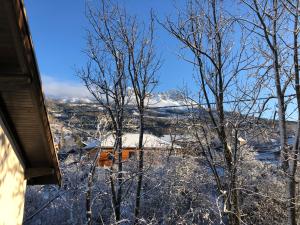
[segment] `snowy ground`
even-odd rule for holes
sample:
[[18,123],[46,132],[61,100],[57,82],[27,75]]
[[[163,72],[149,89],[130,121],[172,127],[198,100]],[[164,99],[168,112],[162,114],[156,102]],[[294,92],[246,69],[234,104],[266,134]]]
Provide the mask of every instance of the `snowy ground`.
[[[146,157],[145,175],[142,200],[142,213],[141,224],[219,224],[219,211],[222,207],[215,189],[215,183],[211,174],[204,161],[200,158],[187,156],[186,157],[161,155],[150,155]],[[60,224],[85,224],[85,195],[87,188],[87,177],[90,166],[90,161],[76,149],[68,154],[60,163],[63,176],[63,183],[61,188],[54,186],[34,186],[28,187],[26,195],[25,216],[25,225]],[[268,187],[272,187],[280,190],[282,185],[279,181],[280,176],[273,165],[267,166],[256,159],[252,153],[248,153],[243,156],[243,170],[238,172],[241,187],[248,191],[242,191],[242,209],[245,215],[246,224],[258,224],[269,215],[261,207],[261,203],[270,210],[280,210],[283,205],[269,201],[260,196],[266,195],[281,198],[283,194],[279,191],[273,193]],[[93,218],[95,224],[113,224],[110,199],[110,188],[108,180],[108,170],[104,168],[97,168],[94,180],[93,191]],[[123,202],[122,215],[125,220],[123,224],[131,224],[133,213],[136,179],[132,178],[126,187],[127,193]],[[130,178],[136,169],[136,163],[133,158],[125,164],[124,175]],[[272,218],[275,224],[280,224],[285,217],[280,212],[276,218]],[[249,192],[254,193],[258,191],[259,195],[249,195]],[[267,174],[273,174],[269,178]]]

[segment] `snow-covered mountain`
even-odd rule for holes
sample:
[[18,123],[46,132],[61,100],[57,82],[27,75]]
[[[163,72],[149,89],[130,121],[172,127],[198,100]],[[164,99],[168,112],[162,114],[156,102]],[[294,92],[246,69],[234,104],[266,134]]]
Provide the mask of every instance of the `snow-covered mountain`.
[[96,101],[90,97],[58,97],[50,96],[46,96],[47,99],[54,100],[60,103],[93,103]]
[[[149,108],[156,108],[173,107],[180,108],[187,104],[186,103],[183,96],[179,91],[175,90],[171,90],[164,92],[152,93],[148,99],[147,97],[147,104]],[[49,99],[58,101],[60,103],[76,103],[81,104],[96,103],[95,99],[91,96],[91,97],[86,96],[88,97],[64,96],[59,96],[47,95],[45,96]],[[129,105],[133,105],[135,104],[133,94],[129,94]]]

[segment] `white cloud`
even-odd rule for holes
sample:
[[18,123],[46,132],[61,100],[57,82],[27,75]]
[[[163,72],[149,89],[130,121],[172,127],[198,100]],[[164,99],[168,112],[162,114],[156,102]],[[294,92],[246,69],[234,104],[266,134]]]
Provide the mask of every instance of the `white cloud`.
[[75,81],[59,81],[50,76],[47,76],[43,75],[42,78],[42,82],[43,90],[46,96],[49,96],[57,98],[89,98],[92,96],[91,95],[87,89],[82,84],[74,82]]

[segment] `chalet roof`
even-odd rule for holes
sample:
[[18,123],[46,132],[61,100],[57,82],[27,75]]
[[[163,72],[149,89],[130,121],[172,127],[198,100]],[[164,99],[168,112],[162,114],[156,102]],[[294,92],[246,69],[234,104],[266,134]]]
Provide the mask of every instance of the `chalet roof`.
[[39,72],[28,25],[25,11],[22,0],[0,0],[0,117],[9,133],[21,162],[25,167],[25,175],[29,184],[60,183],[61,177],[56,152],[54,148],[53,141],[43,97]]
[[[159,149],[171,148],[172,146],[171,142],[165,141],[156,136],[149,134],[144,134],[143,141],[144,139],[144,148],[161,148]],[[122,138],[122,144],[123,148],[137,148],[139,139],[139,134],[137,133],[125,133]],[[103,148],[111,148],[113,147],[115,142],[115,137],[112,135],[110,135],[104,139],[101,144],[102,149]],[[173,148],[181,148],[181,147],[177,145],[173,145]]]

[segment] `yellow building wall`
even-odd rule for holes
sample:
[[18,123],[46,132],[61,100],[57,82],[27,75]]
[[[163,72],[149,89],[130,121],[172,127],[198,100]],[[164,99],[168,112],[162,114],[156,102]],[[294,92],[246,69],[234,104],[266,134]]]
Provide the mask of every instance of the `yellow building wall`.
[[0,123],[0,225],[22,225],[24,206],[24,198],[26,186],[26,181],[24,178],[24,169],[11,144],[8,137]]

